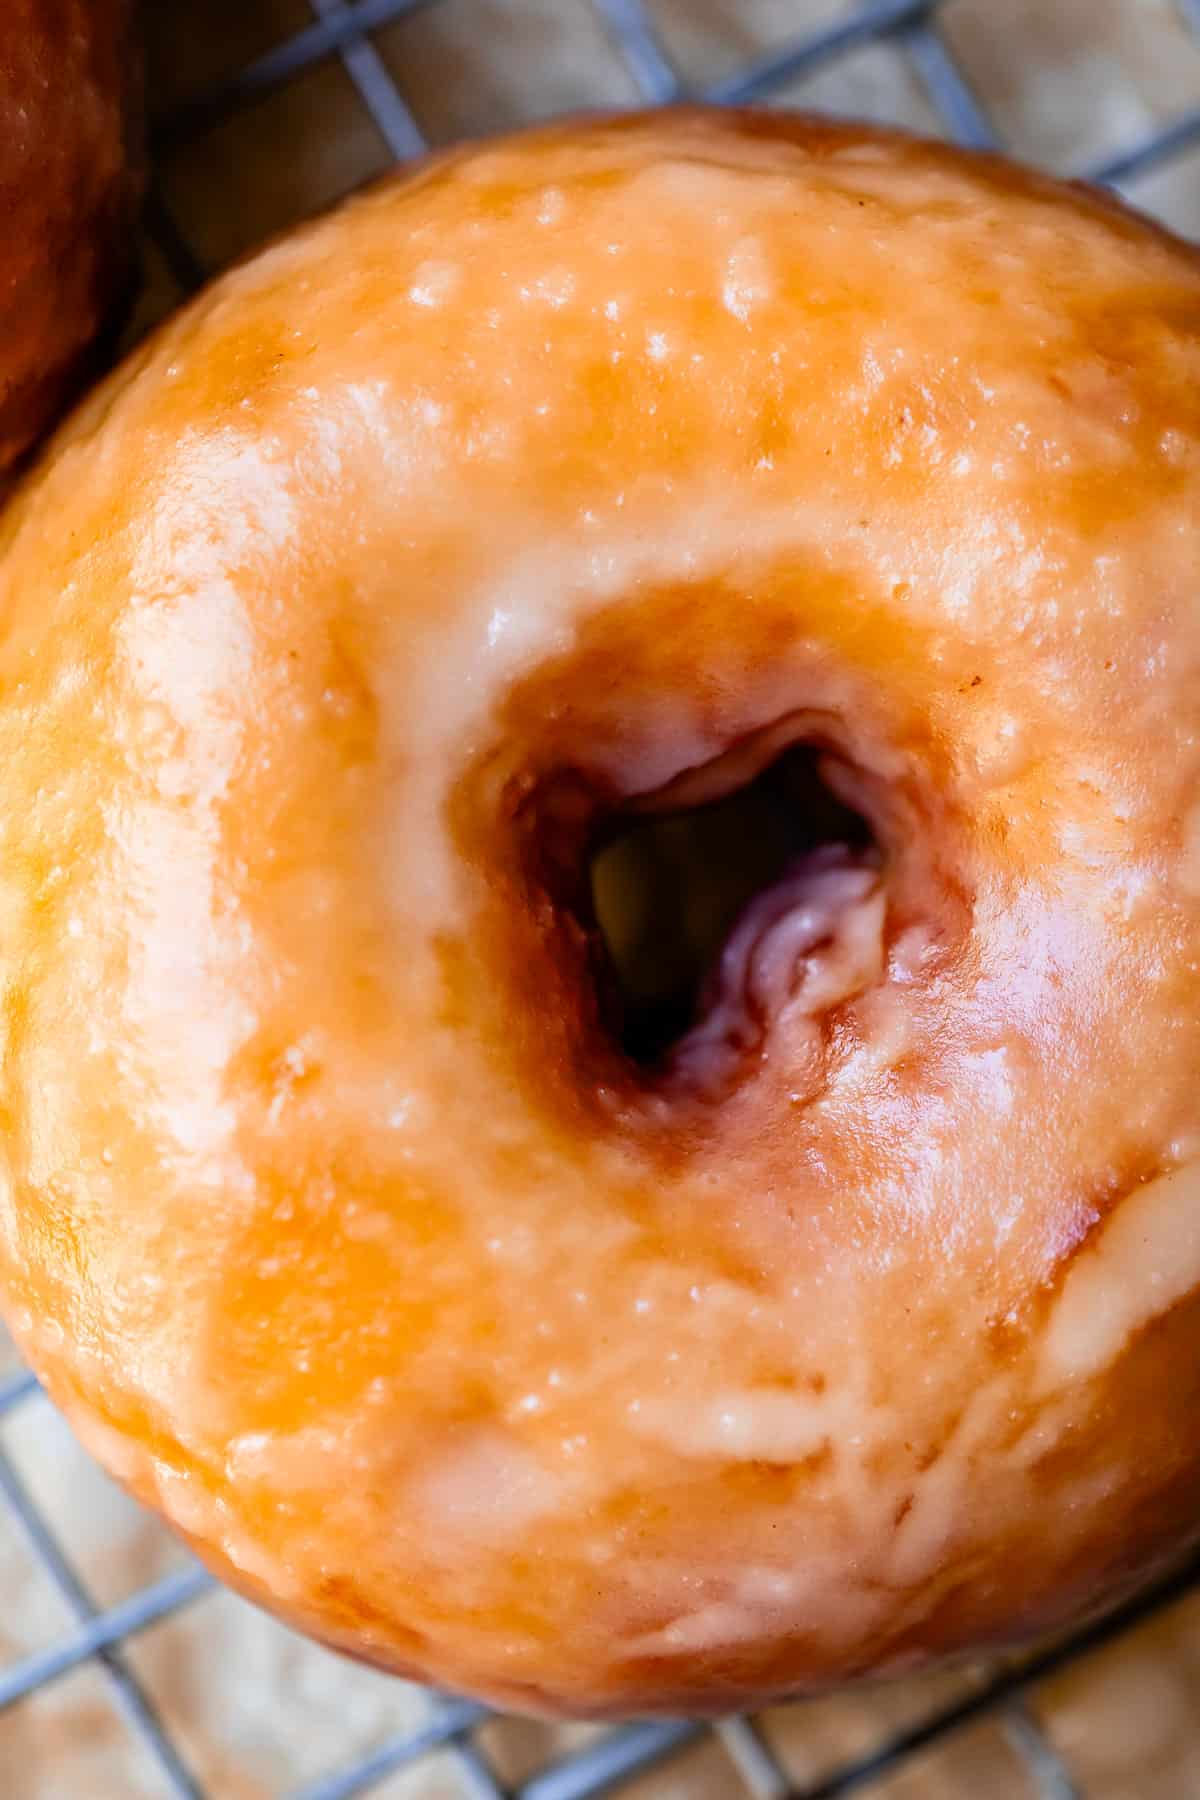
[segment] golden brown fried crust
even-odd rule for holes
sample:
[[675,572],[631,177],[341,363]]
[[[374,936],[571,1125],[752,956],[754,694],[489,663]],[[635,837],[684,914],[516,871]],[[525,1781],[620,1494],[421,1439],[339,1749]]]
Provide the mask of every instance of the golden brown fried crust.
[[98,336],[110,327],[132,284],[133,228],[140,187],[141,145],[140,63],[134,41],[131,0],[7,0],[0,17],[0,482],[61,411],[79,384]]
[[[1193,1536],[1200,1513],[1200,280],[1196,254],[1108,200],[938,146],[804,120],[681,113],[541,131],[434,161],[281,242],[214,285],[83,406],[0,525],[0,910],[4,962],[0,1286],[17,1337],[90,1446],[228,1578],[293,1621],[369,1660],[521,1704],[599,1712],[732,1706],[1011,1639],[1079,1614]],[[798,893],[782,975],[774,924],[731,969],[719,1001],[743,1060],[704,1040],[680,1076],[633,1067],[605,1031],[571,859],[614,807],[723,780],[746,749],[794,727],[872,824],[883,868]]]

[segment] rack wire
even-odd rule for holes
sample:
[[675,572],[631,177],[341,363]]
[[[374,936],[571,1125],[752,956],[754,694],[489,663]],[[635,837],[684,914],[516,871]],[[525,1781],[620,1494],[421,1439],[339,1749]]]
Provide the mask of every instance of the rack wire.
[[[352,1800],[435,1756],[452,1760],[464,1800],[589,1800],[619,1792],[708,1738],[720,1745],[728,1763],[728,1792],[762,1800],[821,1800],[870,1791],[922,1753],[984,1719],[999,1720],[1035,1791],[1047,1800],[1082,1800],[1083,1790],[1025,1700],[1037,1685],[1190,1593],[1200,1592],[1199,1556],[1104,1618],[1021,1663],[1000,1665],[963,1695],[937,1706],[809,1783],[796,1785],[757,1722],[742,1716],[707,1725],[685,1720],[618,1725],[514,1785],[506,1786],[480,1742],[480,1728],[497,1715],[471,1700],[431,1694],[425,1719],[340,1769],[292,1792],[287,1800]],[[669,52],[646,0],[585,0],[599,16],[643,103],[666,104],[690,99],[730,105],[774,101],[784,89],[872,44],[890,43],[909,61],[947,137],[969,146],[1022,149],[1003,142],[940,26],[944,0],[854,0],[830,23],[800,33],[754,62],[703,86],[688,86]],[[143,1632],[199,1603],[216,1585],[196,1564],[179,1568],[111,1607],[98,1605],[10,1456],[0,1446],[0,1509],[7,1509],[74,1622],[66,1636],[0,1671],[0,1715],[86,1665],[102,1671],[110,1697],[178,1800],[223,1800],[221,1793],[202,1787],[130,1662],[126,1650]],[[306,0],[311,19],[239,70],[195,95],[153,124],[152,147],[161,157],[333,59],[339,59],[395,161],[411,159],[428,147],[407,98],[377,46],[376,34],[410,14],[444,4],[446,0]],[[1121,186],[1200,147],[1199,104],[1130,142],[1116,145],[1080,174],[1095,182]],[[148,209],[148,227],[179,287],[192,290],[210,273],[178,224],[156,181]],[[23,1370],[0,1382],[0,1422],[28,1405],[38,1390],[33,1376]],[[1200,42],[1200,0],[1175,0],[1185,24]]]

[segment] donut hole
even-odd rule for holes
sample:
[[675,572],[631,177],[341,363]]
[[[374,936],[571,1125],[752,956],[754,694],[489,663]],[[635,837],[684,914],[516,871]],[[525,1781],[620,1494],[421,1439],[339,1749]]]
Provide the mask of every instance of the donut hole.
[[834,793],[823,775],[827,757],[810,744],[788,746],[748,782],[701,804],[646,810],[644,804],[608,818],[598,832],[588,868],[590,903],[601,940],[614,1004],[609,1009],[623,1054],[645,1070],[659,1067],[702,1016],[709,979],[736,924],[751,905],[780,884],[799,861],[826,846],[842,846],[858,860],[875,848],[869,822]]

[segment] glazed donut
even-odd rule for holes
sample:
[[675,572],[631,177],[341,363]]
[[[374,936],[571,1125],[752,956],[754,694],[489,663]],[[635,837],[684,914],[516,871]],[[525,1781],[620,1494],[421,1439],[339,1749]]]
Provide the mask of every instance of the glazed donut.
[[[1200,1510],[1200,257],[1108,198],[938,145],[800,118],[682,112],[547,129],[447,156],[372,191],[217,281],[85,404],[0,526],[4,974],[2,1284],[12,1329],[90,1448],[239,1589],[356,1656],[519,1706],[596,1714],[725,1708],[1019,1638],[1078,1616],[1189,1545]],[[744,854],[708,852],[719,900],[666,892],[671,833],[743,805]],[[708,908],[726,937],[688,1009],[651,978]]]
[[16,460],[54,419],[78,383],[98,334],[110,325],[131,287],[134,218],[140,193],[138,62],[133,43],[130,0],[5,0],[0,25],[0,387],[0,485]]

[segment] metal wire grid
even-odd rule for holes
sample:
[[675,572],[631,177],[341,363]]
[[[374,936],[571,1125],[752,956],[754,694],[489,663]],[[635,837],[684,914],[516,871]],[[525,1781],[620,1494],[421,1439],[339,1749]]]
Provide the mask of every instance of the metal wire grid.
[[[742,1716],[718,1722],[667,1721],[620,1726],[513,1787],[504,1787],[473,1735],[491,1715],[486,1707],[467,1700],[432,1695],[428,1718],[368,1755],[293,1793],[289,1800],[350,1800],[438,1752],[452,1756],[465,1800],[590,1800],[612,1794],[710,1734],[727,1753],[731,1796],[736,1786],[753,1800],[829,1800],[868,1789],[919,1753],[983,1718],[997,1717],[1044,1800],[1084,1800],[1081,1790],[1024,1701],[1030,1688],[1200,1586],[1200,1556],[1103,1619],[1020,1665],[1002,1667],[967,1695],[939,1707],[808,1785],[795,1785],[755,1724]],[[689,99],[732,105],[767,100],[787,85],[874,41],[897,44],[915,69],[948,136],[967,146],[1001,147],[998,134],[937,24],[941,0],[862,0],[839,21],[806,33],[716,83],[689,89],[677,72],[643,0],[593,0],[645,103],[664,104]],[[129,1639],[198,1601],[216,1585],[196,1564],[170,1574],[109,1609],[98,1608],[10,1460],[0,1447],[0,1501],[18,1522],[33,1556],[70,1610],[75,1627],[64,1639],[0,1671],[0,1713],[87,1663],[103,1670],[115,1703],[179,1800],[222,1800],[203,1791],[122,1653]],[[184,142],[333,57],[339,58],[394,158],[402,162],[428,147],[402,93],[372,41],[372,33],[439,0],[308,0],[313,22],[157,123],[152,138],[160,151]],[[1119,185],[1200,146],[1199,106],[1080,172],[1095,182]],[[148,224],[180,286],[194,289],[208,274],[154,188]],[[32,1374],[19,1373],[0,1384],[0,1421],[38,1391]],[[1200,0],[1176,0],[1188,25],[1200,39]]]

